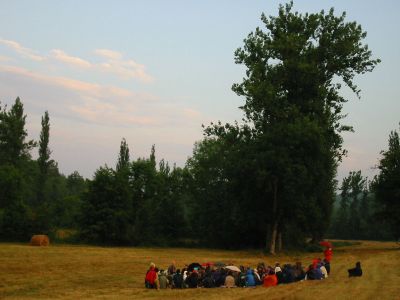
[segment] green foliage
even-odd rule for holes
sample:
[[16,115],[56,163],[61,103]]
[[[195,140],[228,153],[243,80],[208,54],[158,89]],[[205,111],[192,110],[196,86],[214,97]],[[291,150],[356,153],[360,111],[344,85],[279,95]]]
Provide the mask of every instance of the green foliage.
[[93,181],[89,183],[88,192],[84,195],[83,214],[81,222],[81,229],[83,238],[92,241],[105,244],[106,243],[112,244],[127,243],[132,230],[130,229],[129,218],[130,208],[126,198],[126,190],[120,177],[116,176],[116,172],[107,167],[102,167],[96,171]]
[[332,238],[347,239],[358,239],[387,240],[391,238],[387,224],[377,219],[376,215],[380,211],[376,204],[375,195],[368,184],[367,178],[362,176],[361,171],[351,171],[348,176],[343,179],[341,187],[341,192],[337,200],[339,204],[337,209],[333,213],[333,221],[329,230],[329,234]]
[[26,117],[24,114],[23,105],[18,97],[10,110],[7,111],[7,107],[0,107],[0,164],[8,164],[17,165],[23,161],[29,159],[30,155],[29,151],[36,145],[33,140],[25,141],[27,134],[25,127]]
[[44,116],[43,116],[41,121],[42,129],[40,134],[39,147],[39,154],[38,163],[40,171],[40,173],[44,176],[46,176],[48,172],[49,167],[52,162],[50,160],[50,156],[51,152],[49,148],[49,138],[50,130],[49,115],[47,111],[46,111]]
[[381,152],[382,157],[380,160],[378,167],[380,172],[376,177],[373,184],[373,189],[375,192],[378,207],[378,217],[388,223],[395,238],[398,239],[400,236],[400,143],[399,132],[395,131],[392,131],[389,136],[388,149]]
[[129,148],[127,144],[125,139],[123,138],[121,142],[119,155],[116,167],[117,172],[118,171],[120,171],[129,167],[130,156],[129,153]]
[[372,71],[379,60],[371,59],[371,53],[363,42],[366,34],[356,22],[345,23],[345,14],[336,17],[332,8],[328,13],[302,14],[292,11],[293,3],[280,6],[278,17],[267,17],[263,14],[261,18],[265,26],[265,31],[259,28],[247,36],[242,47],[235,51],[235,63],[246,65],[246,76],[241,83],[232,86],[237,95],[245,97],[245,104],[241,107],[245,113],[244,126],[213,124],[205,129],[206,138],[195,150],[189,165],[195,182],[199,187],[194,196],[201,216],[217,216],[218,228],[205,217],[200,217],[195,221],[211,241],[222,246],[236,244],[237,233],[241,233],[241,240],[245,245],[268,244],[269,251],[273,253],[280,248],[281,241],[291,241],[290,237],[297,236],[296,244],[308,234],[315,241],[320,240],[328,228],[334,199],[336,168],[345,152],[342,146],[341,131],[351,131],[351,127],[341,124],[343,103],[347,101],[340,94],[341,86],[337,81],[342,81],[358,95],[359,91],[353,80],[356,74]]

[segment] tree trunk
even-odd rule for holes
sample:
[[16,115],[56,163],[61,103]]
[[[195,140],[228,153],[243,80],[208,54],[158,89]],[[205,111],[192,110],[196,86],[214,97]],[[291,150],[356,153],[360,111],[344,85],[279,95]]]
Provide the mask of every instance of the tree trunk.
[[269,253],[274,254],[276,253],[276,245],[278,229],[278,218],[279,220],[277,213],[277,195],[278,181],[276,177],[273,182],[273,198],[272,213],[274,221],[273,222],[271,230],[269,248]]
[[271,236],[272,232],[272,231],[271,227],[272,228],[271,224],[268,224],[267,227],[266,235],[265,244],[265,249],[269,249]]
[[269,253],[275,255],[276,253],[276,247],[277,233],[278,225],[277,221],[275,221],[272,227],[272,231],[270,237],[271,237],[269,245]]
[[280,231],[278,232],[277,241],[278,245],[277,249],[278,247],[278,252],[281,252],[282,250],[282,232]]

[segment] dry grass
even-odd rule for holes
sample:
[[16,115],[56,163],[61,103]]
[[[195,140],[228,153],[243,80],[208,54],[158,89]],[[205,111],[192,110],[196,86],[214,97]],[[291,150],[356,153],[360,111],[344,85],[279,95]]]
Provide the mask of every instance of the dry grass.
[[[357,245],[334,249],[334,254],[331,269],[331,276],[326,280],[315,282],[309,281],[269,288],[258,287],[256,288],[163,290],[147,290],[143,288],[144,275],[151,261],[165,269],[174,259],[179,267],[191,262],[222,261],[236,264],[254,266],[261,261],[271,264],[278,260],[282,263],[295,261],[299,258],[305,266],[316,256],[312,254],[267,256],[255,251],[231,251],[192,249],[136,248],[110,248],[79,246],[66,246],[34,247],[18,244],[0,244],[0,298],[21,299],[39,298],[44,299],[89,299],[93,298],[106,299],[220,299],[350,299],[354,300],[369,299],[400,299],[400,255],[399,246],[394,243],[366,242]],[[347,278],[347,269],[353,266],[360,259],[365,275],[361,278]]]

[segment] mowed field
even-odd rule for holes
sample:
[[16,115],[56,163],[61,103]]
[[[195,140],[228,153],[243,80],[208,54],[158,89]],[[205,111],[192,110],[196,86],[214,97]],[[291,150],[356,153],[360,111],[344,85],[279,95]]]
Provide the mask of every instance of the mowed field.
[[[174,259],[179,268],[191,262],[221,261],[234,264],[254,267],[259,262],[273,264],[277,261],[284,263],[302,261],[303,265],[308,265],[314,257],[319,257],[323,254],[292,254],[269,256],[256,251],[234,251],[170,248],[115,248],[84,246],[54,245],[47,247],[32,247],[27,245],[4,243],[0,244],[0,299],[15,299],[152,299],[313,299],[400,299],[400,255],[399,244],[387,242],[374,242],[364,241],[360,245],[335,248],[331,269],[331,275],[328,279],[320,281],[306,281],[269,288],[221,288],[207,289],[203,288],[179,290],[144,290],[144,276],[150,262],[155,262],[160,268],[166,268]],[[356,261],[361,261],[364,273],[362,278],[348,278],[347,269],[354,266]]]

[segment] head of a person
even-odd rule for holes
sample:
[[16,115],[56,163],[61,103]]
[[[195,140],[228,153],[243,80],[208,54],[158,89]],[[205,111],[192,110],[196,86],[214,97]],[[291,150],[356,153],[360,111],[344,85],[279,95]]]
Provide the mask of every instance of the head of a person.
[[155,269],[155,265],[152,261],[152,263],[150,263],[150,269]]
[[268,274],[270,275],[274,275],[275,273],[274,269],[270,268],[272,269],[270,269]]
[[356,268],[361,268],[361,263],[359,262],[356,263]]

